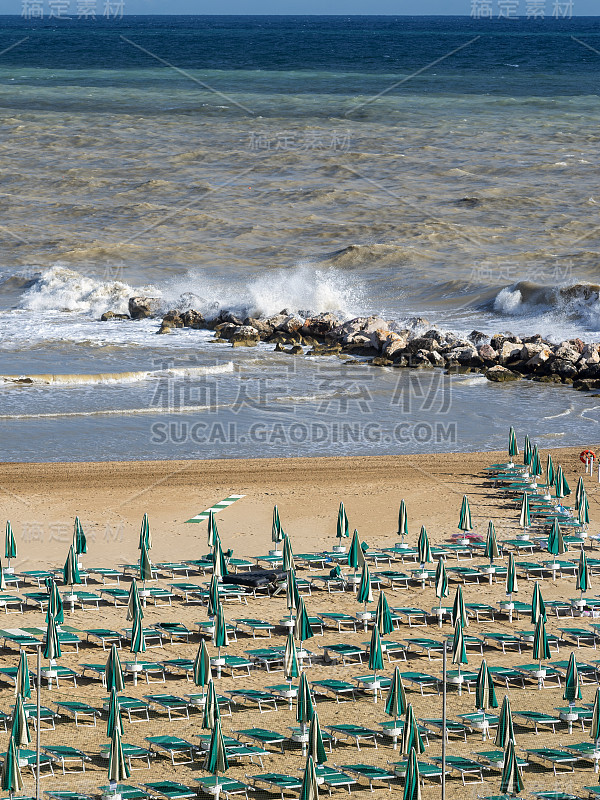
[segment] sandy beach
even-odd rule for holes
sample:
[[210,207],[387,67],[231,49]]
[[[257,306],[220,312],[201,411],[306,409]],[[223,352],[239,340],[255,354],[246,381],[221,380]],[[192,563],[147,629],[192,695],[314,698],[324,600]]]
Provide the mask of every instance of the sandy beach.
[[[151,562],[194,559],[206,553],[206,524],[185,524],[186,520],[231,494],[246,495],[216,517],[223,544],[241,558],[268,553],[273,505],[278,504],[282,524],[297,554],[333,547],[338,504],[344,501],[350,524],[373,549],[396,543],[398,505],[405,498],[409,516],[409,543],[415,545],[420,526],[425,524],[432,544],[443,544],[456,532],[462,495],[468,493],[475,531],[485,535],[489,518],[494,520],[499,540],[517,533],[518,511],[492,489],[483,471],[490,463],[504,459],[504,452],[418,456],[220,461],[54,464],[3,464],[0,482],[0,518],[11,520],[17,543],[16,571],[62,566],[68,553],[75,514],[80,516],[89,544],[84,567],[110,567],[136,562],[140,519],[148,512],[153,540]],[[106,762],[99,758],[99,747],[107,742],[105,717],[96,728],[80,727],[62,717],[55,731],[43,731],[42,743],[79,746],[93,758],[84,775],[43,777],[42,789],[75,789],[93,794],[106,782]],[[174,643],[146,651],[147,659],[193,658],[200,642],[194,623],[207,620],[206,607],[174,601],[172,607],[147,605],[144,628],[160,621],[181,621],[195,632],[189,643]],[[358,693],[356,703],[319,699],[316,704],[322,726],[352,721],[377,730],[385,718],[384,703]],[[166,715],[152,714],[149,722],[125,723],[124,742],[144,745],[144,737],[168,732],[194,742],[201,731],[201,714],[192,710],[189,720],[168,720]],[[581,788],[598,782],[591,763],[579,762],[575,771],[555,778],[550,770],[524,769],[525,791],[557,788],[585,796]],[[263,714],[239,707],[223,721],[224,734],[241,728],[262,727],[288,734],[296,716],[282,702],[277,711]],[[380,740],[378,749],[338,744],[328,756],[328,766],[367,762],[383,766],[400,758],[388,738]],[[227,775],[239,778],[264,771],[299,775],[304,763],[299,745],[281,754],[272,749],[264,759],[264,769],[252,764],[232,765]],[[201,762],[176,768],[160,755],[149,770],[134,771],[128,784],[135,785],[167,778],[195,787],[194,778],[204,774]],[[125,607],[103,604],[97,609],[65,613],[65,624],[81,630],[99,627],[126,628]],[[249,599],[248,605],[226,603],[226,620],[252,616],[276,623],[286,614],[285,597],[261,597]],[[80,679],[76,692],[66,683],[50,691],[44,686],[41,704],[53,708],[56,701],[78,698],[100,709],[106,694],[98,680]],[[513,712],[529,708],[549,712],[566,705],[559,688],[509,690]],[[527,747],[555,747],[590,739],[577,725],[570,737],[563,723],[555,734],[516,728],[518,755]],[[361,610],[352,593],[330,594],[317,588],[304,598],[309,612],[342,611],[353,614]],[[433,587],[413,584],[411,590],[384,588],[391,606],[413,606],[429,610],[437,604]],[[125,695],[139,697],[154,692],[183,696],[194,692],[193,683],[169,675],[165,684],[126,683]],[[282,673],[254,669],[251,677],[221,678],[217,688],[220,695],[234,688],[261,688],[283,682]],[[463,786],[456,774],[448,777],[448,796],[460,798],[499,794],[499,772],[487,772],[485,784]],[[350,681],[368,672],[367,664],[327,665],[319,657],[308,671],[309,681],[334,677]],[[307,648],[320,657],[324,643],[366,643],[370,634],[325,629],[325,634],[309,640]],[[78,654],[66,647],[59,664],[81,671],[81,664],[105,662],[108,653],[84,643]],[[494,604],[505,597],[504,582],[463,586],[466,601]],[[422,696],[407,685],[407,693],[418,719],[441,717],[441,696]],[[476,636],[484,631],[512,632],[531,628],[528,618],[511,623],[503,616],[491,621],[471,622],[468,633]],[[283,643],[284,629],[277,627],[271,640],[241,634],[226,653],[241,656],[246,650]],[[582,470],[578,448],[552,450],[554,462],[562,464],[572,490]],[[576,597],[574,577],[545,578],[541,586],[545,600]],[[398,662],[401,671],[423,671],[441,677],[441,659],[410,651],[407,662]],[[441,632],[432,618],[427,628],[410,628],[404,623],[387,638],[398,641],[417,635],[440,639],[453,631],[447,622]],[[448,754],[465,755],[495,748],[475,732],[464,741],[451,735]],[[487,647],[484,653],[489,665],[527,664],[532,660],[530,647],[520,654]],[[4,615],[2,629],[44,625],[44,615],[28,606],[24,615]],[[474,695],[449,690],[448,717],[474,711]],[[562,625],[589,627],[589,621],[548,615],[548,633],[559,633]],[[586,475],[592,534],[597,518],[596,484]],[[0,710],[9,711],[14,698],[10,685],[1,683]],[[426,760],[441,754],[441,737],[433,735],[422,758]],[[0,667],[17,666],[17,651],[13,648],[0,651]],[[530,603],[533,581],[519,580],[518,600]],[[598,657],[594,647],[575,649],[578,662],[590,663]],[[470,648],[468,670],[477,670],[483,656]],[[583,684],[583,703],[593,702],[596,684]],[[425,782],[424,797],[439,797],[439,783]],[[564,642],[554,659],[567,660],[574,645]],[[298,569],[301,579],[329,571]],[[451,579],[446,605],[451,605],[457,583]],[[32,776],[24,772],[26,794],[33,790]],[[88,591],[99,592],[103,584],[89,580]],[[396,562],[394,568],[409,571],[415,564]],[[457,562],[470,567],[482,563],[478,558]],[[33,591],[36,587],[22,583],[17,594]],[[365,799],[370,791],[364,787],[352,790]],[[188,580],[202,584],[207,578],[191,574]],[[385,675],[391,677],[395,664],[386,662]],[[173,579],[161,578],[156,585],[167,587]],[[401,791],[402,781],[392,784],[395,795]],[[496,684],[500,703],[506,688]],[[577,558],[580,550],[573,548],[566,557]],[[458,565],[452,555],[446,566]]]

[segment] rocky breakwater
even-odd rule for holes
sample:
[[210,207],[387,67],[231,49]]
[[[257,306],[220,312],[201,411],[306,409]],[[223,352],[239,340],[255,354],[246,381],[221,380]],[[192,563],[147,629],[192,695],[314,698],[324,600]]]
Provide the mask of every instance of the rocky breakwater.
[[[268,317],[242,317],[231,311],[222,310],[215,318],[207,320],[196,310],[171,310],[162,316],[158,334],[168,334],[185,327],[203,330],[214,330],[215,342],[228,343],[235,347],[254,347],[260,342],[272,344],[277,351],[293,355],[320,356],[336,356],[350,363],[367,363],[381,367],[424,369],[443,368],[452,372],[481,373],[492,382],[514,381],[525,378],[540,382],[568,384],[577,389],[587,391],[600,389],[600,343],[586,343],[578,338],[555,344],[538,335],[520,337],[507,332],[490,336],[476,330],[464,336],[441,330],[418,316],[401,322],[386,320],[376,316],[360,317],[344,321],[332,313],[313,314],[284,310],[279,314]],[[129,319],[158,317],[158,301],[152,298],[135,297],[129,299]],[[109,320],[128,316],[106,312],[101,319]]]

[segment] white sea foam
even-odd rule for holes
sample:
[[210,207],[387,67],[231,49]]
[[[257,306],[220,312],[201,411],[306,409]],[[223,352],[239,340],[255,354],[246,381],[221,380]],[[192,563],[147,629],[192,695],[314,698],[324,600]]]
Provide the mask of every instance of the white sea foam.
[[63,386],[67,387],[100,384],[128,384],[167,378],[179,378],[230,373],[234,371],[233,361],[222,364],[198,367],[175,367],[167,369],[87,374],[42,374],[20,375],[0,375],[0,384],[8,384],[24,386],[33,385],[58,387]]

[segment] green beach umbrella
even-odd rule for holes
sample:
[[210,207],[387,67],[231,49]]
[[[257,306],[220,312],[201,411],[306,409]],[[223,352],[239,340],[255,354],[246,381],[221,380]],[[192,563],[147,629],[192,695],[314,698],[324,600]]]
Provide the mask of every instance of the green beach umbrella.
[[308,753],[312,757],[314,762],[318,764],[324,764],[327,760],[321,729],[317,712],[315,711],[310,722],[309,732]]
[[509,559],[508,563],[505,587],[506,587],[506,594],[510,597],[514,593],[518,593],[518,585],[516,571],[513,557],[513,553],[509,553]]
[[214,513],[211,509],[208,514],[207,525],[207,545],[210,551],[214,547],[215,543],[219,537],[217,526]]
[[15,705],[13,709],[10,733],[11,737],[14,741],[17,748],[26,748],[31,742],[31,737],[28,725],[27,716],[25,710],[22,696],[17,693]]
[[388,692],[384,709],[386,714],[396,720],[397,720],[406,712],[407,704],[404,686],[403,685],[399,668],[396,665],[393,676]]
[[403,792],[403,800],[421,800],[421,792],[419,768],[416,750],[411,748],[408,758],[407,767]]
[[600,743],[600,688],[597,688],[596,690],[593,708],[593,715],[589,734],[591,739],[593,739],[596,743],[596,748],[597,750]]
[[508,454],[511,459],[514,457],[519,455],[519,451],[518,446],[516,434],[514,429],[511,425],[509,432]]
[[524,442],[523,455],[524,465],[527,466],[531,463],[532,449],[530,439],[526,434]]
[[589,515],[589,502],[586,495],[584,494],[578,510],[578,520],[581,526],[585,527],[585,526],[589,525],[590,520]]
[[5,544],[5,557],[8,561],[10,567],[10,560],[17,557],[17,550],[16,543],[14,535],[10,521],[6,521]]
[[530,466],[530,474],[535,477],[540,477],[543,473],[543,471],[539,454],[538,446],[535,445],[532,452],[532,456]]
[[373,626],[369,649],[369,656],[368,663],[369,669],[376,672],[384,669],[383,653],[381,643],[379,631],[377,626]]
[[69,585],[72,587],[76,584],[81,584],[82,582],[79,572],[73,546],[71,544],[67,559],[63,568],[63,581],[65,585]]
[[531,520],[528,495],[525,493],[523,493],[519,522],[520,526],[524,528],[529,528],[531,525]]
[[138,609],[134,615],[132,625],[132,629],[130,647],[131,652],[134,653],[137,662],[137,655],[146,651],[146,644],[144,634],[142,619],[141,609]]
[[488,558],[492,567],[494,559],[499,558],[499,551],[496,538],[495,526],[492,520],[489,520],[484,553],[484,557]]
[[550,454],[548,454],[547,459],[546,470],[546,474],[548,487],[554,486],[555,480],[555,471],[552,458]]
[[144,545],[141,550],[140,559],[139,579],[143,582],[144,586],[146,582],[152,580],[152,571],[151,564],[146,546]]
[[404,543],[404,538],[408,533],[407,511],[406,504],[404,499],[402,499],[399,510],[398,523],[398,528],[397,535],[401,536],[401,540],[402,546]]
[[499,717],[499,721],[494,744],[499,747],[505,750],[511,741],[514,745],[515,739],[511,708],[508,695],[505,695],[503,701]]
[[212,731],[209,747],[206,758],[205,765],[206,770],[217,777],[215,789],[218,798],[218,777],[219,773],[224,773],[230,768],[223,736],[220,719],[217,719]]
[[219,603],[216,615],[213,636],[213,645],[219,649],[219,652],[222,647],[227,647],[229,643],[227,630],[222,603]]
[[11,798],[14,792],[20,792],[24,787],[24,785],[20,769],[15,743],[11,735],[9,739],[8,747],[3,764],[0,782],[0,786],[3,790],[7,790]]
[[544,623],[547,621],[547,616],[544,602],[538,580],[534,584],[531,608],[531,623],[535,625],[540,615]]
[[217,535],[213,548],[212,557],[212,574],[218,578],[221,578],[228,574],[226,562],[220,539]]
[[567,700],[571,706],[577,700],[582,700],[582,695],[578,670],[574,652],[572,651],[570,655],[565,681],[565,686],[563,695],[563,699]]
[[15,682],[15,694],[21,694],[23,698],[27,699],[31,698],[31,686],[30,675],[28,666],[27,655],[25,651],[21,649],[19,657],[19,662]]
[[408,704],[406,709],[401,741],[401,751],[403,755],[408,755],[413,748],[418,755],[424,752],[425,747],[419,731],[412,704]]
[[290,538],[288,534],[284,534],[283,539],[283,570],[287,572],[295,569],[295,564],[292,546]]
[[337,521],[336,532],[336,538],[341,542],[342,538],[349,538],[349,532],[348,519],[343,502],[340,502]]
[[496,697],[493,679],[485,658],[481,663],[475,687],[475,707],[483,711],[493,708],[498,708],[498,703]]
[[287,573],[286,584],[286,605],[290,615],[291,620],[293,617],[293,612],[298,610],[300,596],[297,583],[296,574],[294,569],[290,569]]
[[365,561],[362,568],[361,578],[357,595],[357,601],[364,604],[364,610],[367,611],[367,604],[373,602],[373,598],[369,568],[367,562]]
[[111,738],[115,729],[115,727],[122,736],[124,730],[120,710],[119,700],[117,691],[114,686],[110,691],[107,725],[107,737]]
[[376,612],[375,623],[381,635],[384,636],[393,632],[393,621],[388,602],[383,590],[381,590],[379,596]]
[[313,637],[314,633],[311,626],[303,599],[300,597],[294,629],[295,636],[299,641],[303,642]]
[[207,613],[209,618],[215,618],[217,610],[220,603],[219,590],[219,578],[213,573],[210,580],[208,596]]
[[43,653],[43,657],[51,661],[55,660],[61,657],[61,648],[55,619],[51,614],[48,621],[47,631],[45,638],[45,644]]
[[352,537],[347,559],[348,566],[352,568],[356,572],[359,565],[359,554],[361,550],[360,540],[357,529],[355,529]]
[[212,677],[210,659],[205,640],[202,639],[195,658],[194,665],[193,676],[195,685],[201,687],[207,686]]
[[213,730],[217,722],[220,721],[220,709],[218,703],[218,699],[215,688],[213,679],[210,678],[207,686],[206,701],[204,707],[202,723],[202,728],[206,730]]
[[418,539],[417,548],[418,553],[417,558],[422,568],[423,568],[426,563],[432,563],[433,561],[429,540],[425,526],[422,526]]
[[46,579],[46,584],[49,596],[46,617],[46,622],[48,622],[51,615],[54,617],[56,623],[60,625],[64,622],[64,615],[63,602],[57,584],[53,578]]
[[553,555],[561,555],[568,551],[568,547],[564,541],[562,532],[559,524],[557,518],[554,518],[551,531],[548,537],[547,546],[548,552]]
[[459,585],[456,590],[452,613],[453,621],[455,625],[457,620],[460,620],[463,627],[469,627],[469,622],[463,596],[462,587]]
[[107,662],[105,672],[106,687],[109,692],[114,689],[118,692],[124,690],[124,677],[120,658],[116,644],[112,643]]
[[514,743],[510,740],[506,750],[500,786],[500,792],[503,794],[518,795],[524,788],[522,779],[519,770]]
[[435,592],[436,596],[440,601],[440,608],[441,606],[441,601],[443,597],[447,597],[449,593],[449,588],[447,575],[444,560],[441,556],[436,567],[435,584]]
[[540,616],[537,621],[534,634],[533,651],[533,658],[539,662],[541,670],[541,663],[542,661],[550,658],[550,652],[547,635],[543,618]]
[[577,579],[576,587],[581,593],[580,597],[591,588],[591,579],[589,567],[586,554],[582,546],[581,551],[576,573]]
[[578,479],[576,488],[575,493],[575,509],[579,510],[581,499],[585,494],[585,490],[583,478],[581,475]]
[[460,514],[458,528],[465,533],[466,533],[472,530],[472,522],[470,508],[468,498],[466,494],[463,497]]
[[139,540],[138,544],[138,548],[140,551],[144,545],[148,551],[152,548],[152,542],[150,530],[149,525],[149,521],[147,513],[144,513],[141,525]]
[[561,478],[561,486],[562,496],[565,497],[571,494],[571,491],[564,472],[561,467],[562,480]]
[[0,563],[0,590],[6,590],[7,586],[1,562]]
[[300,800],[318,800],[318,785],[314,761],[312,755],[309,755],[305,766],[300,793]]
[[133,577],[128,596],[127,615],[126,617],[127,621],[132,621],[138,612],[143,617],[144,615],[138,589],[135,577]]
[[125,759],[123,749],[121,737],[121,732],[116,725],[112,734],[109,755],[108,772],[108,776],[110,783],[117,783],[130,777],[130,769]]
[[79,517],[76,515],[74,525],[73,543],[76,555],[87,554],[87,542]]
[[296,647],[293,635],[290,631],[287,636],[284,657],[284,675],[287,681],[291,684],[294,679],[299,677],[300,673],[298,658]]
[[282,541],[285,534],[281,526],[279,514],[277,505],[275,505],[273,509],[272,529],[271,536],[272,542],[276,545]]
[[299,687],[296,705],[296,721],[302,724],[308,724],[311,720],[314,712],[314,708],[306,674],[304,671],[300,677]]
[[460,666],[468,663],[463,631],[463,625],[459,616],[455,622],[455,626],[452,649],[452,663],[459,665],[459,675],[460,673]]

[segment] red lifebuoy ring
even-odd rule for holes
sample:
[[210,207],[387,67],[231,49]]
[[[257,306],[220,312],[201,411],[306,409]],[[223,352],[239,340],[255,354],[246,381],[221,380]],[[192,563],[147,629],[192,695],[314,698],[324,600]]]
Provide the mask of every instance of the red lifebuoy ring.
[[589,449],[585,449],[580,455],[580,460],[584,463],[587,461],[592,460],[596,460],[595,452]]

